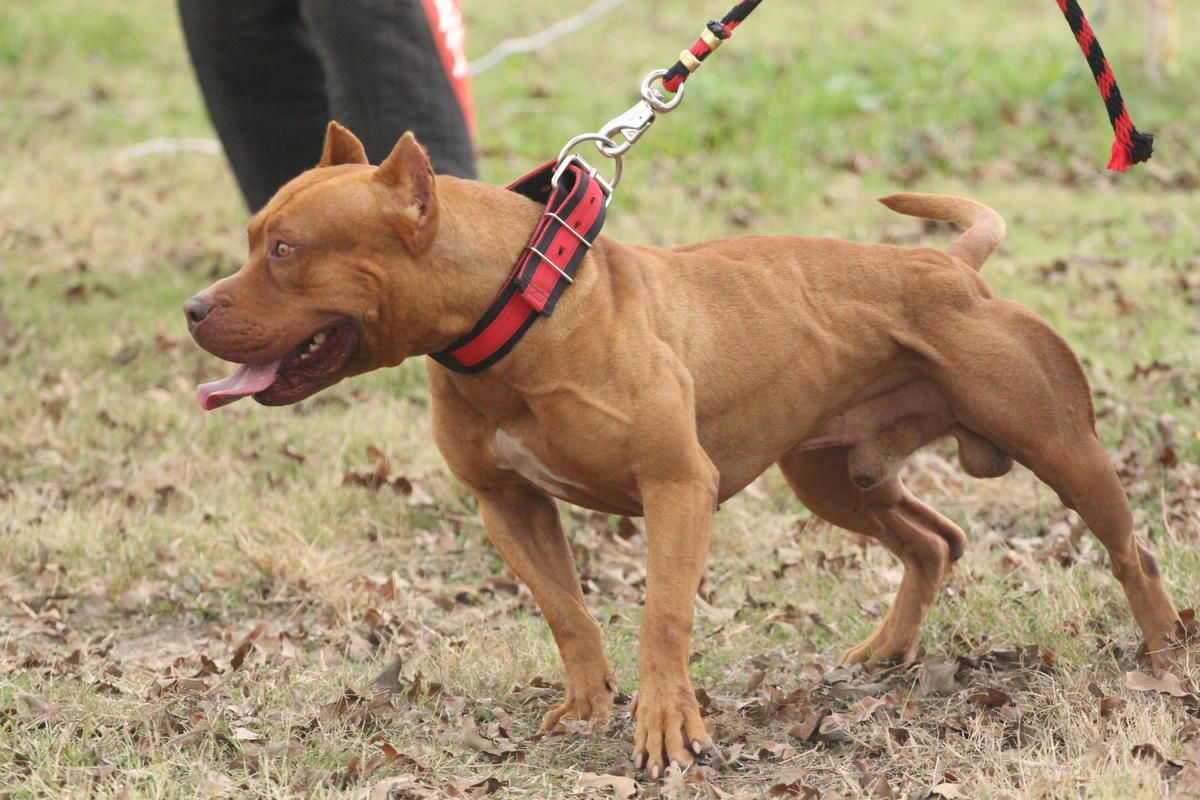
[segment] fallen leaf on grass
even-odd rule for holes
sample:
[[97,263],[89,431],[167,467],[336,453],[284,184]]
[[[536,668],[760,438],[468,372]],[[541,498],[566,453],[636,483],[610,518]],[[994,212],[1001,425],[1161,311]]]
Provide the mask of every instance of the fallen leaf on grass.
[[773,758],[778,760],[783,761],[796,755],[796,749],[787,743],[779,742],[768,742],[759,748],[758,753],[758,758],[764,760]]
[[957,662],[945,662],[941,663],[922,663],[919,673],[919,690],[921,695],[947,695],[955,693],[961,688],[954,678],[959,668]]
[[956,800],[967,797],[955,783],[944,782],[935,786],[930,789],[930,795],[943,798],[946,800]]
[[1127,688],[1137,691],[1151,691],[1169,694],[1175,697],[1181,698],[1189,696],[1190,692],[1185,689],[1179,676],[1171,672],[1166,673],[1160,678],[1156,678],[1148,674],[1138,671],[1125,672],[1125,684]]
[[381,768],[399,760],[403,763],[422,769],[416,761],[396,750],[393,746],[386,742],[380,742],[380,748],[382,752],[371,757],[364,763],[359,756],[352,757],[338,783],[343,787],[347,787],[361,780],[365,780]]
[[874,770],[863,760],[856,760],[853,765],[860,771],[859,784],[867,796],[889,800],[896,800],[897,796],[890,784],[884,776],[879,774]]
[[1012,703],[1012,698],[1006,693],[993,687],[989,687],[982,691],[969,694],[966,698],[968,702],[987,708],[998,708],[1008,705]]
[[468,779],[463,779],[443,787],[451,797],[472,797],[477,798],[492,794],[507,784],[496,777],[488,777],[482,780],[473,782]]
[[1168,780],[1183,770],[1184,765],[1177,762],[1166,759],[1154,744],[1145,743],[1133,746],[1131,753],[1136,758],[1152,762],[1158,766],[1161,776]]
[[217,772],[209,770],[205,772],[200,788],[205,797],[221,797],[226,796],[232,793],[235,787],[235,782],[227,776]]
[[266,738],[244,726],[233,726],[231,731],[235,740],[242,742],[261,742]]
[[238,644],[231,658],[231,669],[235,671],[241,667],[254,644],[261,635],[265,629],[265,624],[259,624]]
[[810,741],[819,728],[824,718],[831,713],[831,709],[826,705],[817,709],[810,709],[806,714],[804,719],[789,729],[788,735],[802,741]]
[[373,785],[368,796],[370,800],[397,800],[401,798],[430,798],[443,796],[441,792],[421,783],[416,775],[407,774],[385,778]]
[[524,760],[525,750],[515,749],[505,750],[483,737],[469,719],[462,719],[463,730],[461,736],[462,743],[471,749],[481,753],[495,763],[507,760],[515,760],[520,761]]
[[768,796],[772,798],[799,798],[799,800],[820,800],[822,794],[816,789],[803,782],[804,774],[792,772],[784,775],[781,781],[771,786],[768,791]]
[[1099,712],[1102,719],[1107,719],[1112,718],[1124,710],[1126,703],[1124,699],[1114,696],[1112,697],[1102,697],[1098,699],[1099,707]]
[[28,709],[26,717],[41,725],[61,722],[65,719],[60,708],[57,704],[51,703],[36,695],[25,693],[17,694],[17,699],[25,703]]
[[608,774],[599,774],[584,772],[578,776],[573,790],[578,793],[591,788],[610,788],[613,792],[613,796],[619,800],[624,800],[635,797],[638,791],[637,783],[633,778]]
[[399,678],[402,668],[403,661],[401,656],[397,656],[372,682],[372,689],[378,693],[396,693],[403,690],[403,685]]
[[373,490],[377,490],[387,486],[397,493],[407,498],[407,504],[411,506],[431,506],[435,504],[434,499],[419,485],[404,476],[391,476],[391,460],[380,448],[368,444],[367,453],[372,464],[349,468],[343,473],[342,486],[359,486]]

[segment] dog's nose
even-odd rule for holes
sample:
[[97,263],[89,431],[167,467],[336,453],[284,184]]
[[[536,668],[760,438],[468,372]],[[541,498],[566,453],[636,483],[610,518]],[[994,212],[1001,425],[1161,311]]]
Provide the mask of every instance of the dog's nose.
[[189,331],[194,331],[195,327],[209,314],[213,307],[213,304],[203,299],[198,295],[191,298],[184,303],[183,308],[184,313],[187,320]]

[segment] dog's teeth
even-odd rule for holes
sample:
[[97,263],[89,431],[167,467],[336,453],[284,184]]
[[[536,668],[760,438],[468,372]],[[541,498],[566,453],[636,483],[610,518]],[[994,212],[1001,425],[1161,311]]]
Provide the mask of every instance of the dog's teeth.
[[327,335],[326,332],[322,332],[315,335],[312,340],[314,346],[323,343]]
[[319,345],[320,344],[316,336],[308,341],[304,349],[299,356],[301,360],[308,358]]

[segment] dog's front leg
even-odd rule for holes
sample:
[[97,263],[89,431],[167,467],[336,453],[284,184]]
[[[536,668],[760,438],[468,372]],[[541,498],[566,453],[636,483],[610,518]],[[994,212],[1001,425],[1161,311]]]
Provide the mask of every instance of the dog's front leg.
[[564,664],[564,699],[562,704],[544,716],[541,731],[548,731],[565,719],[591,720],[593,731],[607,730],[616,688],[615,678],[604,654],[600,627],[585,606],[571,551],[562,529],[558,511],[552,499],[532,488],[520,484],[484,489],[474,488],[488,536],[510,568],[528,585],[551,629]]
[[666,762],[685,766],[691,763],[694,755],[712,744],[702,721],[688,671],[694,597],[699,587],[712,534],[716,497],[715,467],[700,453],[692,476],[643,485],[642,496],[646,520],[648,551],[645,608],[640,632],[639,687],[634,710],[636,729],[633,759],[639,767],[644,765],[653,777],[659,777]]

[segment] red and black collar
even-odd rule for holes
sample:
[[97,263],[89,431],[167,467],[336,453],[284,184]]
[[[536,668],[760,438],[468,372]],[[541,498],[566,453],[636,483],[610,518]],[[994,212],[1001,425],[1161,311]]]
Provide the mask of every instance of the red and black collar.
[[495,299],[471,331],[442,350],[429,355],[440,364],[459,373],[474,373],[486,368],[507,354],[539,316],[550,316],[561,294],[570,284],[585,255],[602,228],[609,191],[603,181],[584,162],[572,156],[560,164],[552,161],[510,185],[508,189],[547,205],[530,239]]

